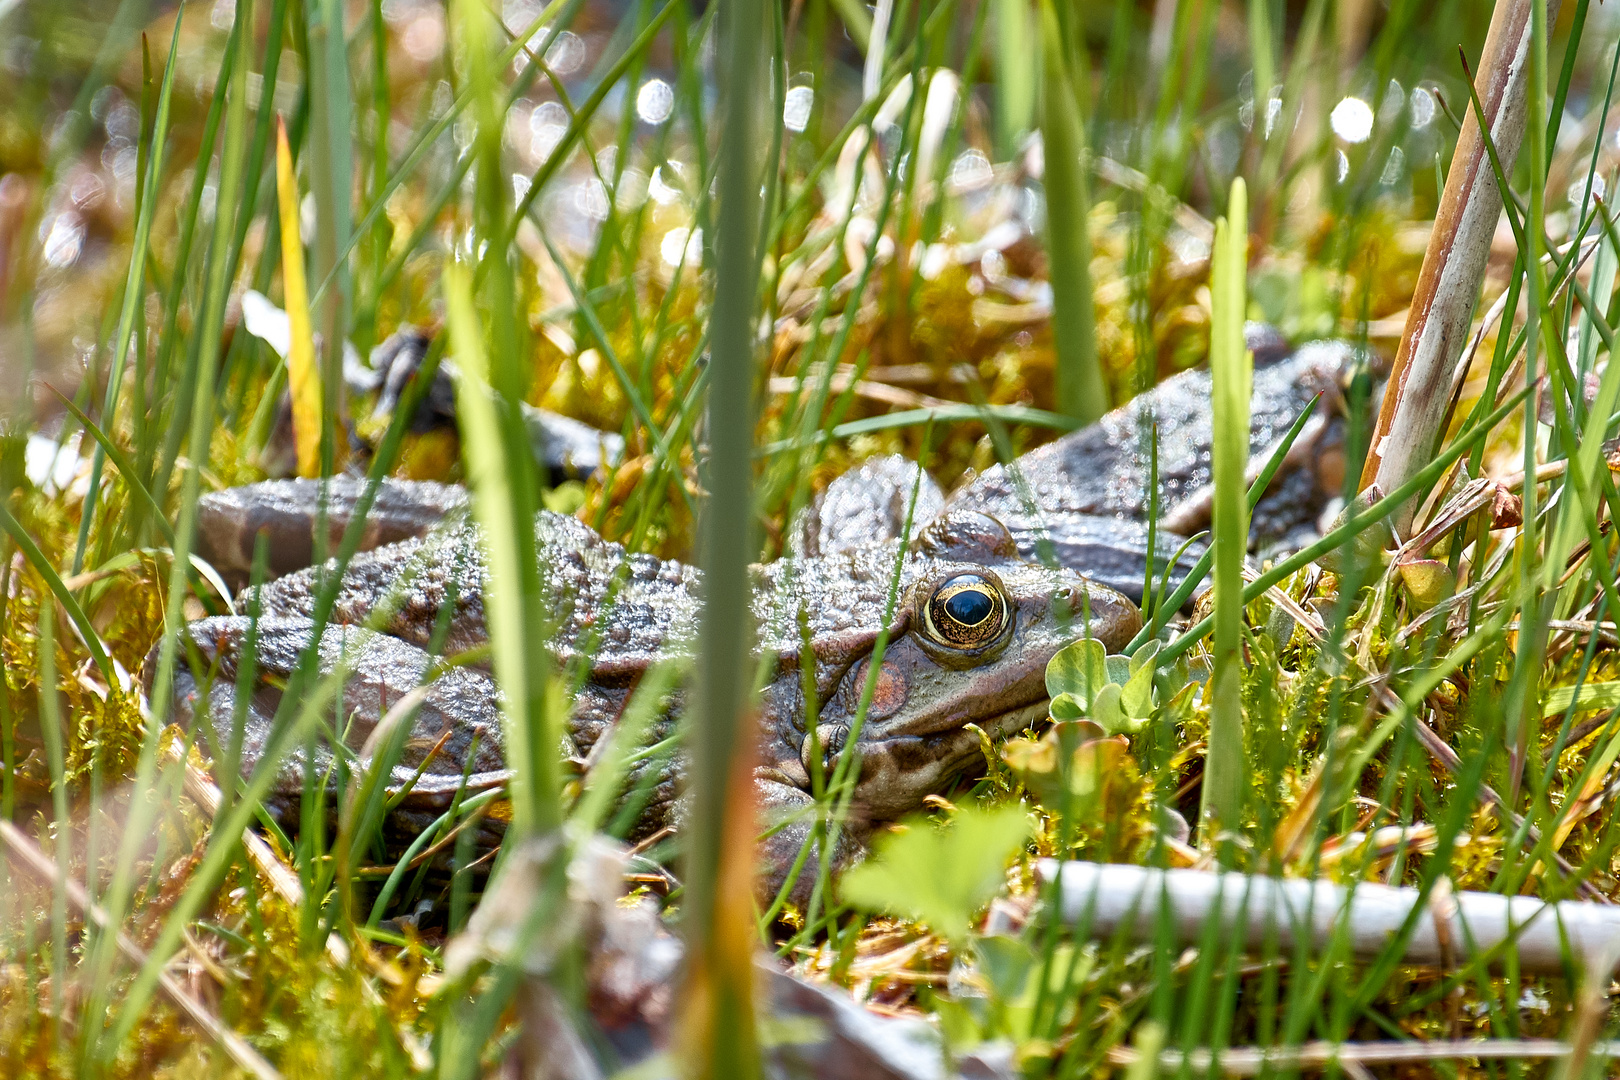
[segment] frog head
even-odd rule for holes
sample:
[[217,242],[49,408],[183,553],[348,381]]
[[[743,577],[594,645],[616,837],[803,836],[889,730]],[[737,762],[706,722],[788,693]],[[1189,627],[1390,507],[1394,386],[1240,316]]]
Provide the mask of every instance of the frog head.
[[[854,737],[861,766],[854,797],[863,817],[888,820],[918,806],[923,798],[981,758],[981,731],[992,737],[1017,731],[1045,714],[1047,698],[1044,676],[1047,663],[1062,646],[1085,633],[1103,640],[1110,649],[1121,649],[1141,625],[1140,613],[1128,599],[1067,569],[1047,567],[1020,559],[1010,532],[993,518],[970,511],[941,515],[922,532],[903,555],[893,549],[901,580],[883,648],[873,626],[810,638],[816,661],[816,723],[806,723],[809,702],[801,665],[785,654],[780,673],[763,697],[768,731],[781,735],[768,741],[760,776],[808,793],[818,762],[827,776],[841,749]],[[862,575],[850,571],[851,588]]]

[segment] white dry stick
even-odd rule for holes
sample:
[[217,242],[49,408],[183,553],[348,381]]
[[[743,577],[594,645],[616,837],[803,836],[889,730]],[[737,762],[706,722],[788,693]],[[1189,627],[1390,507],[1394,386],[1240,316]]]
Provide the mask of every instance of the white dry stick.
[[[1464,101],[1465,116],[1401,341],[1361,479],[1361,488],[1376,483],[1383,491],[1393,491],[1427,465],[1446,413],[1454,368],[1465,344],[1503,203],[1474,112]],[[1526,129],[1532,4],[1546,1],[1549,24],[1556,18],[1560,0],[1497,0],[1478,70],[1476,87],[1502,167],[1511,174]],[[1409,531],[1416,504],[1410,503],[1397,511],[1391,525],[1403,536]]]
[[[1072,922],[1087,919],[1091,936],[1108,937],[1121,930],[1142,943],[1156,941],[1161,907],[1166,908],[1174,937],[1181,946],[1200,943],[1209,920],[1217,918],[1222,942],[1239,936],[1251,950],[1262,950],[1270,940],[1285,955],[1303,941],[1323,950],[1342,930],[1355,957],[1368,960],[1380,955],[1419,902],[1420,890],[1360,882],[1353,890],[1322,880],[1289,879],[1185,869],[1166,870],[1043,859],[1037,868],[1044,881],[1061,874],[1062,916]],[[1403,953],[1405,963],[1452,967],[1514,939],[1520,969],[1530,973],[1563,974],[1566,955],[1579,965],[1601,956],[1614,957],[1613,945],[1620,940],[1620,907],[1575,901],[1552,904],[1534,897],[1460,891],[1428,898]]]
[[[281,1074],[263,1056],[187,990],[167,970],[158,975],[159,987],[167,998],[201,1031],[216,1043],[238,1067],[261,1080],[280,1080]],[[0,839],[16,863],[43,881],[61,885],[68,902],[103,933],[110,931],[106,914],[100,906],[91,903],[84,889],[77,881],[60,879],[58,868],[28,836],[10,822],[0,818]],[[118,949],[138,968],[147,962],[147,953],[124,932],[116,931]]]
[[[1559,1060],[1571,1057],[1574,1048],[1567,1042],[1551,1039],[1456,1039],[1408,1040],[1339,1043],[1314,1041],[1292,1046],[1223,1048],[1218,1057],[1209,1049],[1199,1048],[1187,1053],[1170,1048],[1158,1054],[1158,1067],[1165,1071],[1178,1071],[1185,1062],[1196,1076],[1208,1073],[1213,1066],[1227,1076],[1250,1076],[1282,1070],[1321,1069],[1329,1064],[1369,1066],[1419,1065],[1450,1061]],[[1142,1059],[1142,1053],[1134,1047],[1116,1046],[1107,1053],[1111,1064],[1130,1067]],[[1620,1046],[1612,1042],[1593,1043],[1587,1051],[1590,1056],[1610,1058],[1620,1056]]]

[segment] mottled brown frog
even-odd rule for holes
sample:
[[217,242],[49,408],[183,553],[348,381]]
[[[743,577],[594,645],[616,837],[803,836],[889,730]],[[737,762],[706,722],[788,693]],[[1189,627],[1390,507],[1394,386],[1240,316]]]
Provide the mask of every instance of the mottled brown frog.
[[[907,546],[895,540],[754,567],[753,608],[766,675],[759,701],[758,802],[779,819],[811,808],[812,747],[830,757],[854,735],[861,765],[854,795],[858,835],[868,823],[896,819],[981,760],[978,727],[993,736],[1019,730],[1046,712],[1045,666],[1057,649],[1086,630],[1117,650],[1138,630],[1141,618],[1131,601],[1066,569],[1044,567],[1020,558],[1010,532],[988,515],[965,512],[940,514]],[[465,520],[358,555],[346,571],[320,649],[322,669],[331,671],[347,649],[350,671],[344,690],[345,742],[359,751],[387,709],[436,671],[428,646],[476,658],[433,678],[392,778],[405,828],[447,805],[458,787],[485,788],[506,780],[498,691],[485,666],[487,570],[478,526]],[[548,645],[559,666],[579,677],[562,753],[582,766],[623,711],[638,681],[655,662],[688,657],[697,626],[702,575],[687,564],[626,552],[573,518],[543,511],[534,524],[549,609],[557,614]],[[244,707],[243,767],[252,768],[264,750],[283,684],[314,635],[311,616],[320,573],[313,568],[281,577],[241,600],[260,609],[256,687],[248,702],[235,702],[235,677],[250,624],[246,616],[212,617],[189,625],[188,638],[217,670],[205,688],[186,672],[177,683],[177,708],[184,721],[206,712],[205,733],[214,747],[225,746],[237,705]],[[315,504],[314,481],[276,481],[204,499],[204,536],[229,536],[225,520],[256,506]],[[678,752],[659,767],[635,832],[645,835],[676,821],[681,766]],[[809,828],[801,819],[766,842],[766,885],[779,883]],[[325,492],[329,521],[341,524],[360,493],[360,481],[336,479]],[[273,791],[283,809],[295,805],[306,775],[302,758],[283,763]],[[800,669],[805,632],[813,658],[818,737],[807,738],[805,685]],[[678,690],[653,727],[654,742],[676,732],[682,697]],[[872,663],[880,664],[865,722],[857,725],[860,698]],[[460,495],[414,486],[438,505],[455,506]],[[322,748],[314,764],[324,773],[332,751]],[[408,493],[385,485],[396,507]],[[880,659],[875,650],[884,629],[889,641]]]

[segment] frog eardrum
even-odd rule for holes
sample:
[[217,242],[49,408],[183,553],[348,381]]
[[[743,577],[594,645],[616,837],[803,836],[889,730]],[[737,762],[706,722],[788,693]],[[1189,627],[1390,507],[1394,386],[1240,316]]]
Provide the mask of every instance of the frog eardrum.
[[1001,586],[989,573],[961,573],[948,578],[936,587],[924,606],[923,613],[926,632],[937,644],[963,651],[979,650],[998,641],[1009,627],[1012,616]]

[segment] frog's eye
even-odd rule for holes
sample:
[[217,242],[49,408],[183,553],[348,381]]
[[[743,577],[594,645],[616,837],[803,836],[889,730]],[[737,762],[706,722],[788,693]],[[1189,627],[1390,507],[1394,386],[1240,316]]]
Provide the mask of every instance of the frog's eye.
[[938,585],[923,608],[927,634],[941,645],[960,650],[976,650],[995,642],[1004,632],[1009,622],[1009,608],[999,584],[987,576],[972,573],[954,575]]

